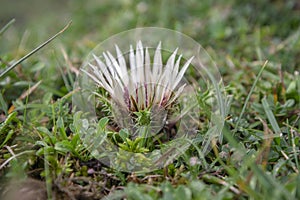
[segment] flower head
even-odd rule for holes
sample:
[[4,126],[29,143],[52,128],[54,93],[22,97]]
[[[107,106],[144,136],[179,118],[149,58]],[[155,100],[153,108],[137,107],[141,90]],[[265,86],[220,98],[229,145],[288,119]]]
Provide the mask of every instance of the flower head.
[[93,54],[93,62],[88,63],[89,67],[89,70],[83,70],[98,86],[105,89],[116,103],[127,109],[127,111],[134,112],[145,110],[150,110],[152,106],[156,106],[166,108],[172,104],[178,97],[183,90],[185,85],[180,86],[177,90],[177,87],[191,62],[193,57],[186,61],[182,68],[180,69],[181,54],[176,61],[177,48],[168,59],[165,65],[163,64],[161,52],[161,43],[159,43],[154,53],[153,59],[150,58],[148,47],[144,48],[142,42],[138,40],[135,51],[131,45],[127,61],[125,57],[117,45],[115,46],[116,50],[116,58],[108,51],[102,53],[103,59]]

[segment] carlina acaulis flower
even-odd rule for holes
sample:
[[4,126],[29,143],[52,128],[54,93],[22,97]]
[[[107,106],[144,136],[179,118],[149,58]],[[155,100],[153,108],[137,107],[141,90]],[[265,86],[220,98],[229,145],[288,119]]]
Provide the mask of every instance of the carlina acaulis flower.
[[98,86],[104,88],[109,94],[112,99],[117,105],[123,107],[120,109],[133,113],[144,111],[150,111],[153,107],[167,109],[178,97],[182,92],[185,86],[184,84],[177,89],[178,86],[193,58],[194,57],[189,58],[181,68],[181,63],[182,55],[177,56],[178,48],[174,51],[168,59],[165,65],[163,63],[161,48],[161,41],[155,50],[153,58],[151,58],[148,47],[144,48],[142,42],[138,40],[135,51],[131,44],[130,46],[129,53],[124,55],[117,45],[115,45],[116,53],[116,58],[108,51],[102,53],[102,59],[96,55],[93,54],[93,60],[88,63],[88,68],[82,71],[88,75]]

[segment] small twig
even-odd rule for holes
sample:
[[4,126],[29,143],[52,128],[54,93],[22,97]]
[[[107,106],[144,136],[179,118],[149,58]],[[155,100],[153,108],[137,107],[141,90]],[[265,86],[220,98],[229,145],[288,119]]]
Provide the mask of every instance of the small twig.
[[8,150],[11,155],[16,156],[14,152],[13,151],[9,146],[5,145],[4,147]]
[[280,151],[283,156],[286,160],[289,160],[289,158],[283,150]]
[[142,177],[142,181],[144,181],[150,178],[160,178],[164,176],[157,174],[159,175],[148,175],[143,178]]
[[[283,156],[285,159],[285,160],[290,161],[290,159],[286,153],[282,150],[280,151]],[[297,173],[299,173],[299,170],[293,165],[291,165],[292,169]]]
[[35,151],[31,150],[33,151],[27,151],[21,152],[18,154],[16,154],[9,158],[0,166],[0,170],[12,160],[18,157],[19,156],[20,156],[27,153],[32,153]]

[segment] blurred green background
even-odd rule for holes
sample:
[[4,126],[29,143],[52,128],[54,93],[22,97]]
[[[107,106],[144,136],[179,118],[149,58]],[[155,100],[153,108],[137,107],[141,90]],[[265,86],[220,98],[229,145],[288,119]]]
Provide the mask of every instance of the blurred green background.
[[[293,37],[287,46],[294,45],[299,45],[298,36],[300,21],[300,6],[297,0],[282,1],[278,0],[256,0],[252,1],[234,0],[225,1],[193,0],[176,0],[172,1],[166,0],[147,0],[143,1],[131,0],[92,0],[88,1],[74,0],[60,0],[45,1],[33,0],[21,1],[2,0],[0,10],[0,26],[5,25],[10,19],[15,18],[16,22],[14,26],[18,30],[9,30],[15,32],[21,37],[27,29],[30,33],[30,43],[39,42],[55,32],[70,20],[74,21],[71,27],[61,39],[72,44],[84,39],[88,39],[96,43],[112,35],[135,27],[156,26],[178,30],[192,37],[205,47],[210,46],[220,53],[230,54],[233,58],[262,59],[277,59],[271,49],[289,37]],[[280,52],[280,59],[290,63],[286,68],[293,71],[299,60],[299,52],[290,52],[288,47],[285,52]],[[258,58],[258,47],[260,48],[262,58]],[[1,39],[1,48],[6,41]],[[8,32],[5,37],[11,37]]]

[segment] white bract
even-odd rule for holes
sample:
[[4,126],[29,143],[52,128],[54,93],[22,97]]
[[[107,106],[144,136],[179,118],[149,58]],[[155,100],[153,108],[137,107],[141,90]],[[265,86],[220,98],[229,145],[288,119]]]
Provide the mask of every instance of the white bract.
[[193,58],[193,57],[186,61],[184,65],[180,68],[181,55],[176,59],[178,49],[176,49],[168,59],[166,65],[163,64],[161,50],[161,43],[159,43],[155,51],[153,59],[150,58],[148,47],[144,48],[142,42],[138,40],[135,51],[131,45],[128,58],[128,63],[117,45],[115,46],[116,50],[116,59],[109,51],[103,52],[103,62],[98,56],[93,54],[93,62],[88,63],[89,68],[86,70],[82,69],[98,86],[104,88],[115,102],[129,111],[134,112],[144,110],[149,110],[152,106],[156,106],[166,108],[172,104],[178,97],[183,90],[185,85],[180,86],[177,90],[177,86],[178,86]]

